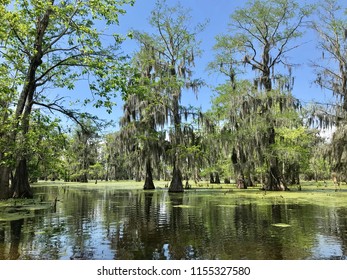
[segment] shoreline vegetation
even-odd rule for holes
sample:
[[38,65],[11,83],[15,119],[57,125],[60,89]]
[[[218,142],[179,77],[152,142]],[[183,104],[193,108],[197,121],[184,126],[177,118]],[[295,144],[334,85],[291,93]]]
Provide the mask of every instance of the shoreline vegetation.
[[[285,199],[294,199],[298,198],[313,202],[319,202],[320,200],[328,197],[332,199],[336,199],[336,203],[340,201],[344,206],[347,199],[347,184],[342,182],[339,186],[330,181],[305,181],[298,185],[289,186],[289,191],[283,192],[279,191],[275,192],[262,190],[260,184],[246,189],[238,189],[235,183],[230,183],[212,184],[207,181],[202,181],[197,184],[193,183],[190,189],[186,189],[181,195],[188,194],[192,192],[202,191],[211,191],[232,197],[241,197],[253,199],[266,199],[281,198],[285,203]],[[61,188],[61,190],[74,189],[100,190],[101,191],[106,190],[110,191],[115,190],[137,190],[147,192],[163,191],[168,190],[169,181],[154,181],[155,189],[151,190],[143,190],[143,181],[138,182],[130,180],[108,181],[99,181],[97,185],[91,181],[87,183],[73,182],[66,182],[58,180],[56,181],[40,181],[32,184],[34,192],[34,199],[26,199],[26,201],[30,201],[43,203],[47,203],[40,198],[40,194],[35,194],[35,189],[39,187],[54,187]],[[20,199],[8,199],[6,200],[0,200],[0,205],[14,203],[17,201],[23,201]]]
[[[172,195],[188,195],[192,193],[199,192],[204,195],[211,192],[215,195],[220,195],[225,198],[229,197],[231,204],[226,206],[233,206],[243,204],[272,204],[276,205],[281,204],[313,204],[322,206],[345,207],[347,199],[347,184],[341,184],[338,186],[331,181],[303,181],[300,187],[294,185],[289,187],[290,191],[282,192],[272,192],[261,190],[260,186],[249,187],[248,189],[238,189],[234,183],[228,184],[224,183],[218,184],[211,184],[206,181],[202,181],[197,184],[193,183],[191,188],[182,193]],[[120,191],[118,190],[131,191],[156,192],[168,190],[169,181],[153,181],[157,189],[151,190],[143,190],[143,182],[139,182],[128,180],[122,181],[99,181],[98,185],[93,182],[86,183],[57,181],[42,181],[32,184],[34,195],[34,199],[12,199],[0,200],[0,221],[8,221],[31,217],[35,216],[35,210],[56,210],[57,202],[65,203],[59,199],[59,191],[75,190]],[[34,190],[40,187],[53,187],[58,188],[57,197],[46,201],[42,198],[42,194]]]

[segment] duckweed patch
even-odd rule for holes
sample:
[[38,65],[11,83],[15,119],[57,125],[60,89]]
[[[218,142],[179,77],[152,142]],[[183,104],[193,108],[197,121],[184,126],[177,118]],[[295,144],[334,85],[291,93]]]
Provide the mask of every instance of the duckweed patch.
[[0,221],[13,221],[31,217],[35,216],[35,212],[39,210],[43,210],[51,208],[52,204],[49,202],[43,202],[33,199],[8,199],[10,200],[0,201]]

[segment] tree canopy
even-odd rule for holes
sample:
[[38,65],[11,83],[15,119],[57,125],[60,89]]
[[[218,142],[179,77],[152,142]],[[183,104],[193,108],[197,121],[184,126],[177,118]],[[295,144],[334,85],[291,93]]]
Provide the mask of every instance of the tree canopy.
[[[126,55],[121,46],[125,38],[117,32],[120,19],[135,2],[131,0],[101,0],[97,1],[41,0],[3,1],[0,6],[0,118],[0,198],[34,196],[30,184],[39,179],[60,179],[86,182],[92,179],[133,179],[145,181],[144,189],[154,189],[154,179],[168,180],[168,191],[183,192],[183,181],[204,179],[216,183],[233,181],[238,188],[259,187],[265,190],[288,190],[290,185],[299,185],[301,178],[327,178],[332,171],[343,178],[346,168],[346,106],[347,82],[346,44],[346,10],[337,0],[328,0],[313,6],[293,0],[254,0],[246,2],[232,11],[224,32],[214,38],[214,60],[209,62],[207,71],[218,75],[218,83],[209,85],[197,74],[197,62],[203,54],[198,36],[204,32],[209,22],[196,23],[192,18],[192,12],[179,2],[172,5],[169,1],[157,0],[148,20],[150,30],[142,32],[138,26],[128,32],[137,47],[134,53]],[[333,103],[308,106],[292,93],[296,83],[294,50],[301,48],[305,32],[315,32],[317,38],[316,45],[321,54],[311,65],[316,77],[314,81],[321,89],[332,93],[336,98]],[[90,110],[84,110],[87,105],[107,111],[118,110],[123,112],[119,128],[103,136],[99,118]],[[185,94],[199,97],[202,87],[212,96],[209,109],[204,111],[182,101]],[[322,141],[318,130],[328,127],[336,129],[330,143]],[[59,116],[70,118],[77,125],[68,131]],[[115,96],[123,96],[123,107],[116,108]],[[321,155],[315,155],[313,147],[323,151]]]

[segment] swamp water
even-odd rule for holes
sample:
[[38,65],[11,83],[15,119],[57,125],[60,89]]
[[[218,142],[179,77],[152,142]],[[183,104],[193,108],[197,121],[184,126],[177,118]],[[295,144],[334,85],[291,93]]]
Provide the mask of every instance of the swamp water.
[[335,204],[333,199],[329,205],[316,204],[308,193],[307,199],[294,199],[286,198],[277,193],[273,198],[261,198],[262,194],[248,197],[241,192],[220,190],[192,190],[179,194],[172,194],[163,189],[148,192],[135,188],[124,189],[83,187],[42,186],[34,188],[36,197],[40,197],[45,201],[53,201],[56,196],[59,200],[55,208],[30,210],[29,216],[19,219],[3,219],[0,208],[0,259],[119,259],[123,260],[132,259],[248,259],[272,260],[279,259],[347,259],[347,204]]

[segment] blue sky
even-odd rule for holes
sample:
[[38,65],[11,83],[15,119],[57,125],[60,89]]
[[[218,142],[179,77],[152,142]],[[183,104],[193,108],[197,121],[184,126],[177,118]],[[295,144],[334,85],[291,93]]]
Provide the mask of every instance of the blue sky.
[[[215,43],[215,37],[220,34],[225,34],[228,30],[228,25],[230,16],[237,7],[242,7],[246,1],[240,0],[185,0],[180,3],[186,7],[191,9],[192,25],[209,20],[205,30],[198,37],[201,42],[200,48],[204,51],[201,57],[197,58],[195,72],[195,76],[203,79],[211,86],[215,86],[221,81],[221,77],[216,74],[210,76],[206,70],[207,64],[213,60],[214,54],[212,49]],[[298,65],[293,68],[293,75],[295,79],[294,95],[302,101],[307,102],[313,100],[327,102],[330,95],[323,92],[318,87],[313,84],[315,77],[312,69],[309,65],[310,60],[312,61],[316,59],[320,52],[316,50],[316,42],[317,36],[310,31],[300,40],[305,43],[298,48],[289,53],[290,61]],[[137,0],[134,6],[127,9],[127,13],[120,17],[120,24],[116,32],[125,34],[132,29],[151,33],[151,28],[148,22],[148,18],[155,5],[155,0]],[[182,103],[186,105],[191,104],[195,106],[200,107],[205,111],[210,107],[212,92],[211,88],[205,87],[199,93],[197,99],[193,93],[189,92],[184,93]],[[120,99],[117,102],[117,106],[110,115],[102,112],[98,112],[102,118],[112,119],[118,123],[118,119],[122,114],[122,103]],[[135,41],[129,39],[124,42],[122,49],[125,53],[131,54],[135,52],[138,46]],[[177,3],[177,0],[168,0],[169,5]],[[342,3],[346,2],[342,0]]]

